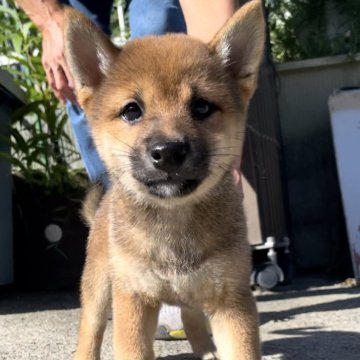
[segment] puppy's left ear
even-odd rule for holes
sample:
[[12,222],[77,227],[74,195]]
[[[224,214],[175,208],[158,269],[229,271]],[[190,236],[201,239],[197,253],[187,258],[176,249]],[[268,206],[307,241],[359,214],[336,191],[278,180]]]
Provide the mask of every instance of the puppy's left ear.
[[217,53],[220,57],[222,62],[231,73],[237,80],[240,87],[242,98],[246,104],[250,99],[256,88],[258,71],[263,55],[265,36],[265,25],[262,8],[261,0],[252,0],[244,5],[235,13],[215,36],[209,45],[211,49]]
[[69,7],[65,7],[65,26],[64,31],[65,53],[66,60],[75,83],[75,93],[82,108],[91,97],[95,89],[99,86],[106,75],[111,64],[120,50],[114,46],[105,34],[92,23],[89,19],[79,12]]

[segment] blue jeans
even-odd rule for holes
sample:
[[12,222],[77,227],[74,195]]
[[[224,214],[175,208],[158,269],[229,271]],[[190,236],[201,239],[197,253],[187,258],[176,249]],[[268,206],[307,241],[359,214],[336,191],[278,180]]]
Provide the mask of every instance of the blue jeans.
[[[160,35],[169,32],[186,32],[186,27],[183,15],[180,7],[179,0],[131,0],[129,8],[129,19],[132,39],[148,35]],[[108,186],[109,184],[106,168],[97,151],[93,141],[88,123],[83,111],[79,107],[67,102],[67,108],[70,120],[73,130],[84,165],[91,182],[96,182]],[[112,5],[112,1],[108,0],[63,0],[62,2],[72,6],[85,14],[91,19],[104,31],[108,34],[110,33],[110,16]]]

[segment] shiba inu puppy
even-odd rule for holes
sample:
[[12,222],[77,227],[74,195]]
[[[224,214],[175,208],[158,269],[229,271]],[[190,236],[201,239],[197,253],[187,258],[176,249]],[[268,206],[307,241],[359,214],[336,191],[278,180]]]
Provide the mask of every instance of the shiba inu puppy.
[[[260,359],[257,310],[249,285],[251,267],[250,252],[246,237],[246,228],[240,195],[233,181],[232,170],[235,159],[241,154],[248,105],[256,87],[258,69],[262,57],[264,38],[264,24],[260,0],[246,3],[227,23],[208,44],[185,35],[171,35],[138,39],[118,49],[87,19],[71,9],[67,9],[65,42],[67,61],[74,77],[77,98],[88,117],[97,148],[108,169],[112,185],[102,198],[92,216],[86,263],[82,279],[82,307],[79,341],[75,360],[98,360],[109,305],[112,299],[114,335],[114,353],[117,360],[154,360],[152,344],[161,303],[178,304],[182,309],[182,318],[187,336],[197,357],[205,359],[241,360]],[[209,316],[215,341],[215,346],[206,331],[203,312]]]

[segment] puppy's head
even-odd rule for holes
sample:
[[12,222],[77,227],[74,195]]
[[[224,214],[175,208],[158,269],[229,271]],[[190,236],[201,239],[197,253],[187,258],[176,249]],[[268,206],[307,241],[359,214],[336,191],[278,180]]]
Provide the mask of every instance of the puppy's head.
[[215,187],[226,172],[230,171],[236,158],[240,156],[244,134],[246,113],[249,101],[256,87],[258,68],[262,57],[264,38],[264,24],[260,0],[255,0],[246,4],[234,15],[208,44],[202,42],[185,35],[168,35],[160,37],[148,37],[130,42],[121,49],[117,48],[87,19],[75,11],[68,9],[65,35],[66,57],[75,81],[76,95],[88,118],[99,153],[105,162],[114,184],[119,184],[140,201],[154,201],[166,205],[198,199]]

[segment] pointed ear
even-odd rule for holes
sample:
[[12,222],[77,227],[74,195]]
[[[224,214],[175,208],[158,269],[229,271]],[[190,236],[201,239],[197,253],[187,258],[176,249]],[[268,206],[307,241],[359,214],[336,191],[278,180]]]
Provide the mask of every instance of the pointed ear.
[[115,57],[120,50],[114,46],[104,33],[99,29],[85,16],[69,7],[65,8],[65,29],[64,33],[65,53],[66,60],[75,83],[75,91],[80,105],[83,105],[93,92],[93,91],[102,81]]
[[265,25],[262,8],[261,0],[252,0],[244,5],[235,13],[215,36],[209,45],[211,49],[217,53],[220,57],[222,62],[237,80],[245,98],[250,99],[256,88],[258,70],[262,59],[265,39]]

